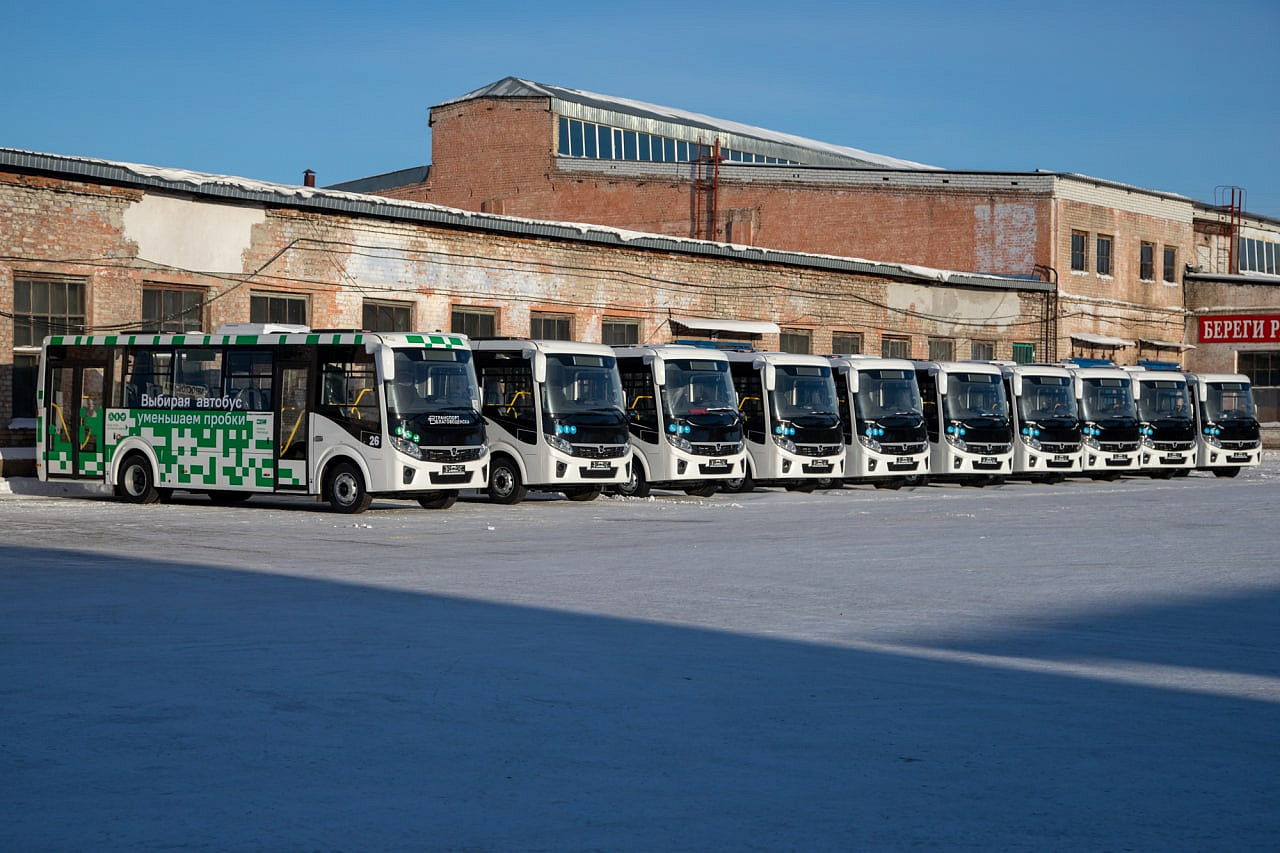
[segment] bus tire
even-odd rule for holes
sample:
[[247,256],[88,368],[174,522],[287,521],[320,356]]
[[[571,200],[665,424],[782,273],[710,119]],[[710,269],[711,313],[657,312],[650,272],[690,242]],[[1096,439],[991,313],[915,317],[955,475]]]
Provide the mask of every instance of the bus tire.
[[368,509],[372,501],[372,496],[368,493],[359,469],[350,462],[338,462],[330,468],[325,481],[325,497],[333,511],[345,514],[358,514]]
[[884,490],[900,490],[905,483],[905,478],[894,478],[892,479],[878,480],[874,481],[873,485],[875,489]]
[[492,461],[489,482],[487,490],[490,500],[496,503],[507,505],[517,504],[525,498],[527,490],[522,480],[518,466],[509,456],[499,456]]
[[709,481],[693,486],[686,487],[684,491],[687,495],[702,498],[712,497],[719,489],[719,484],[715,481]]
[[1212,469],[1214,476],[1222,478],[1232,478],[1237,476],[1241,469],[1237,467],[1231,467],[1229,468],[1216,468]]
[[629,478],[616,486],[618,493],[624,496],[641,498],[648,497],[650,493],[650,486],[642,466],[637,460],[633,459],[631,466],[631,473]]
[[439,492],[418,496],[417,501],[423,509],[434,510],[447,509],[455,504],[459,495],[458,490],[445,490]]
[[157,503],[161,497],[155,486],[154,474],[147,458],[142,453],[130,453],[121,464],[119,480],[116,489],[117,495],[129,503],[144,504]]
[[731,493],[744,493],[753,491],[756,485],[749,472],[738,478],[729,478],[720,482],[720,490]]
[[566,498],[571,501],[582,502],[589,502],[594,500],[600,496],[603,489],[599,486],[581,486],[579,487],[567,487],[563,492]]
[[816,480],[802,480],[789,483],[785,486],[786,491],[793,492],[806,493],[806,494],[815,492],[818,487]]

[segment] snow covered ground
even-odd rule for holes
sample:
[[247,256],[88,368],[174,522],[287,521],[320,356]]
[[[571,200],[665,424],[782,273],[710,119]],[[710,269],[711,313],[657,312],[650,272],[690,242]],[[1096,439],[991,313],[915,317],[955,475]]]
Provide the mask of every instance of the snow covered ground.
[[468,499],[441,513],[384,500],[363,516],[338,516],[307,500],[262,499],[227,509],[193,496],[142,508],[17,480],[0,492],[0,847],[12,851],[144,849],[235,850],[1274,850],[1280,831],[1280,553],[1277,544],[1280,456],[1238,477],[911,489],[612,499],[581,504],[548,497],[508,508]]

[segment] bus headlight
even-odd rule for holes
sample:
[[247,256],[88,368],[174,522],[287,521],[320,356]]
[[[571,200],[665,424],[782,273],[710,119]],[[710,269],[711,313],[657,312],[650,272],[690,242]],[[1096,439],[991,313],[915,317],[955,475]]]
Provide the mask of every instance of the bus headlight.
[[572,455],[573,451],[572,444],[567,440],[559,436],[548,434],[544,434],[544,438],[549,446],[566,454]]
[[665,434],[668,441],[674,448],[687,452],[692,452],[693,448],[691,442],[682,435],[677,433],[667,432]]
[[392,435],[390,440],[394,449],[411,457],[420,460],[424,458],[421,448],[417,444],[399,436]]
[[775,444],[781,449],[792,453],[796,453],[796,445],[794,440],[778,434],[774,434],[772,437]]
[[877,440],[869,436],[863,435],[858,436],[861,445],[874,452],[881,452],[881,445]]
[[954,433],[947,433],[945,437],[948,444],[963,452],[967,450],[967,444],[962,437]]

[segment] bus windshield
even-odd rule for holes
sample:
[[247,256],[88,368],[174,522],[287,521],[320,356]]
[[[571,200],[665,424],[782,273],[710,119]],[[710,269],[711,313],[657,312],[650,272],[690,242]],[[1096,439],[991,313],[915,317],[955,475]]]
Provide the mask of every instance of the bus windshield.
[[838,412],[835,385],[830,367],[802,365],[777,365],[775,390],[770,395],[776,418],[788,420],[807,415],[822,414],[834,414]]
[[1137,415],[1130,380],[1126,377],[1088,377],[1083,379],[1083,393],[1081,398],[1082,414],[1085,419],[1093,421],[1128,417],[1133,418]]
[[615,359],[611,356],[563,353],[547,355],[546,381],[544,387],[544,408],[548,414],[557,415],[614,410],[620,412],[624,409],[623,394]]
[[1238,382],[1212,382],[1208,384],[1204,402],[1204,416],[1207,421],[1218,421],[1234,419],[1256,418],[1249,383]]
[[976,418],[1008,418],[1008,410],[1002,384],[999,376],[986,373],[953,373],[948,376],[944,409],[949,420],[966,420]]
[[1171,420],[1187,421],[1190,417],[1190,401],[1188,389],[1184,381],[1178,380],[1156,380],[1141,382],[1141,394],[1137,402],[1140,420],[1148,422]]
[[1078,406],[1072,389],[1070,376],[1041,376],[1027,375],[1022,377],[1021,393],[1018,399],[1018,411],[1022,421],[1043,421],[1057,418],[1078,419]]
[[716,410],[736,410],[737,399],[729,369],[729,362],[709,359],[680,359],[666,361],[666,383],[662,390],[664,410],[668,417],[684,418],[691,414],[700,414]]
[[853,400],[855,415],[862,420],[873,420],[903,415],[922,414],[922,402],[912,370],[903,369],[877,369],[859,371],[859,389]]
[[403,349],[395,349],[395,376],[388,384],[387,407],[390,416],[405,418],[428,413],[480,411],[479,393],[471,363],[471,352],[464,349]]

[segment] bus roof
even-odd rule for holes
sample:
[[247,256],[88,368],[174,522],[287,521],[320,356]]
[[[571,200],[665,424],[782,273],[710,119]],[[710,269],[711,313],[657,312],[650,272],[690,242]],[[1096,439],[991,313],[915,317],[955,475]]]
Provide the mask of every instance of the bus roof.
[[469,342],[465,335],[437,333],[307,332],[264,334],[207,334],[193,333],[171,334],[118,334],[51,336],[45,338],[44,346],[172,346],[176,347],[297,345],[342,344],[354,345],[380,343],[390,347],[469,348]]

